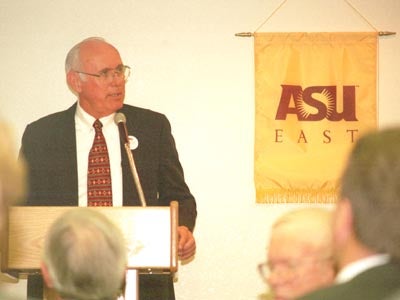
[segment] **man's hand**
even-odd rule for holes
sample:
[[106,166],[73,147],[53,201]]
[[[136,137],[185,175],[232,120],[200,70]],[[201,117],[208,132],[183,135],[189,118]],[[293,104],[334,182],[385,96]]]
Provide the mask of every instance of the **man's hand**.
[[185,260],[188,259],[194,255],[196,250],[196,245],[194,237],[191,231],[185,226],[178,226],[178,255],[181,260]]

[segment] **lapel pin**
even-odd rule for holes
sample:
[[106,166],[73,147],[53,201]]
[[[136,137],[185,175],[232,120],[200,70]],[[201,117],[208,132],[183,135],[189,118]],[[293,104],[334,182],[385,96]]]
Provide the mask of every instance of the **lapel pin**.
[[132,136],[128,136],[129,142],[129,146],[131,150],[135,150],[138,146],[139,142],[138,144],[138,139],[136,137]]

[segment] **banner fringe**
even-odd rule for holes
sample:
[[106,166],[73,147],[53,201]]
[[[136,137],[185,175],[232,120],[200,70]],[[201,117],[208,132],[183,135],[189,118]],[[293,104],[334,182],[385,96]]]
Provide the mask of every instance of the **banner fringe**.
[[261,192],[257,190],[257,203],[279,204],[290,203],[297,203],[320,204],[333,204],[337,202],[338,197],[337,190],[322,191],[308,190],[280,190],[270,190]]

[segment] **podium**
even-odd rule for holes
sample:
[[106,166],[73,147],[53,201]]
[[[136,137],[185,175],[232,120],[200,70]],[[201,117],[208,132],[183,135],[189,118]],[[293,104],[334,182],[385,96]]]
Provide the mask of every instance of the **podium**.
[[[89,207],[102,213],[121,229],[125,239],[128,251],[128,261],[126,279],[125,299],[138,299],[138,274],[142,273],[169,274],[173,275],[178,269],[177,249],[178,245],[178,201],[171,201],[170,206],[163,207],[159,206],[135,207]],[[54,206],[49,207],[37,206],[21,207],[11,207],[8,212],[7,220],[5,225],[1,247],[1,272],[16,274],[21,277],[31,274],[37,274],[40,270],[41,255],[45,237],[48,229],[58,216],[70,209],[78,208],[73,206],[66,207]],[[45,300],[55,299],[53,293],[45,288],[44,296]]]

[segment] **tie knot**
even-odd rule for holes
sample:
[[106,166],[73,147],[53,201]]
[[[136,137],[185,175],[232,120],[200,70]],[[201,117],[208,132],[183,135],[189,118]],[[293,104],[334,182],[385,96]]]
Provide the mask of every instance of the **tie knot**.
[[97,118],[93,124],[93,128],[94,127],[96,131],[99,130],[101,130],[102,126],[103,126],[101,122],[101,120],[100,122]]

